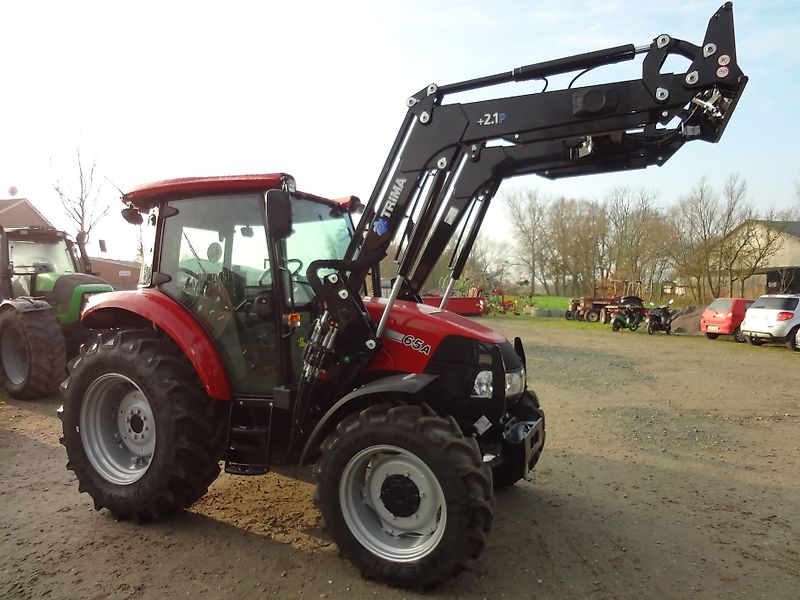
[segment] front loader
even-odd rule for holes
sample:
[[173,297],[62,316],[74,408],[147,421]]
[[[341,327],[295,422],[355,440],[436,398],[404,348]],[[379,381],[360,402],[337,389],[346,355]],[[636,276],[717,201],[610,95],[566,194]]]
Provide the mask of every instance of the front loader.
[[[60,412],[68,463],[97,509],[107,508],[116,518],[155,519],[187,507],[203,495],[219,473],[220,460],[231,475],[259,475],[275,464],[314,464],[318,504],[331,537],[365,575],[399,585],[428,587],[458,572],[482,552],[494,515],[494,488],[516,484],[535,466],[545,442],[545,418],[537,396],[527,385],[525,353],[520,338],[511,341],[477,322],[419,302],[419,293],[435,263],[452,241],[451,282],[458,280],[492,198],[503,179],[527,173],[552,178],[660,166],[688,140],[719,141],[746,83],[736,58],[731,4],[726,4],[711,18],[702,47],[661,34],[647,47],[622,46],[523,67],[506,73],[444,86],[431,85],[408,99],[406,116],[366,207],[353,197],[332,200],[299,191],[288,174],[173,179],[139,187],[125,194],[123,216],[132,223],[145,223],[147,253],[139,289],[94,297],[83,315],[83,324],[100,332],[71,363]],[[583,70],[634,58],[644,53],[642,79],[458,104],[444,102],[449,94]],[[397,275],[388,298],[381,297],[379,265],[393,240],[398,241]],[[680,54],[692,63],[684,74],[660,73],[669,54]],[[356,226],[350,216],[364,210]]]

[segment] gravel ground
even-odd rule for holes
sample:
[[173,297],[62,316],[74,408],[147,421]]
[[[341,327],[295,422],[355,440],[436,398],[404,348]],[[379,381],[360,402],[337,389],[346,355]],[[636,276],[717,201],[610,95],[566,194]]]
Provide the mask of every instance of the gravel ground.
[[[498,493],[496,522],[485,551],[467,572],[425,595],[437,598],[797,598],[800,579],[800,403],[795,382],[800,356],[782,347],[755,347],[699,337],[610,331],[608,326],[511,316],[481,321],[525,342],[530,381],[547,412],[548,442],[534,480]],[[320,529],[311,484],[279,472],[249,479],[222,475],[193,509],[169,520],[144,526],[114,521],[106,511],[94,512],[89,496],[79,493],[58,440],[57,398],[25,402],[0,398],[0,598],[410,598],[417,594],[363,580]]]

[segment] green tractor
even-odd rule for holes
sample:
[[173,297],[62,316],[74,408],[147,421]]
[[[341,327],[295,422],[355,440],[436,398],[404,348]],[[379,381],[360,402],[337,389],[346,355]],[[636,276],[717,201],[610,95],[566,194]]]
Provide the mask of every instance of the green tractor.
[[4,228],[0,225],[0,382],[11,396],[22,399],[30,399],[54,394],[66,374],[67,359],[76,354],[88,334],[80,322],[80,313],[91,295],[114,290],[112,286],[93,275],[81,240],[79,256],[76,246],[64,232],[42,227]]

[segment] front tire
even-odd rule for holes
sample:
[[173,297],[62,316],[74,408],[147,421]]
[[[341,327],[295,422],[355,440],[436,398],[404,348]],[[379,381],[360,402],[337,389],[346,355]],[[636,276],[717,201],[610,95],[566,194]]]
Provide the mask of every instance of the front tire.
[[0,314],[0,381],[12,397],[26,400],[54,395],[58,390],[59,385],[66,375],[66,355],[64,339],[61,328],[51,310],[39,310],[24,312],[11,308]]
[[494,506],[491,471],[484,465],[476,440],[464,436],[454,420],[439,417],[426,406],[391,406],[385,404],[371,407],[342,421],[323,444],[321,456],[314,470],[317,483],[317,500],[326,528],[344,555],[360,568],[365,576],[398,585],[425,588],[441,582],[465,568],[468,560],[480,555],[493,520]]
[[213,400],[206,395],[194,371],[175,346],[146,332],[131,331],[105,335],[81,348],[81,352],[70,364],[70,376],[62,386],[64,404],[59,413],[64,428],[61,442],[66,448],[68,459],[67,468],[75,472],[81,492],[86,492],[93,498],[95,509],[107,508],[117,519],[130,517],[138,521],[156,519],[190,506],[205,493],[218,474],[225,434],[225,415],[223,403]]

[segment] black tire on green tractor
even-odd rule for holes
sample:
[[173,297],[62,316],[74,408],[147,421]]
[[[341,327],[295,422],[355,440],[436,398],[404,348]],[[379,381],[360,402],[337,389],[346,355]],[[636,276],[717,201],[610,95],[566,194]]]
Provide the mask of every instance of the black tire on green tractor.
[[[493,484],[495,489],[500,489],[514,485],[524,477],[524,464],[525,450],[520,444],[514,447],[515,452],[502,463],[493,469]],[[525,394],[510,410],[511,415],[522,421],[535,421],[543,417],[538,398],[535,393],[531,392]],[[527,466],[528,470],[532,469],[538,461],[541,451],[532,456]],[[535,443],[536,439],[531,439],[531,444]]]
[[62,386],[64,405],[58,412],[64,426],[61,441],[68,454],[67,468],[75,472],[80,490],[91,495],[96,511],[106,507],[116,518],[131,518],[138,522],[156,519],[186,508],[203,496],[218,474],[225,441],[226,417],[225,403],[208,398],[192,367],[174,344],[144,330],[103,334],[90,344],[85,344],[69,366],[70,375]]
[[494,506],[491,470],[484,464],[476,440],[463,435],[454,419],[438,417],[428,406],[380,404],[369,408],[342,421],[322,445],[320,458],[314,468],[317,490],[316,501],[321,511],[326,529],[338,546],[341,553],[361,569],[365,576],[392,584],[424,589],[442,582],[465,568],[469,559],[477,557],[482,551],[493,520]]
[[26,400],[50,396],[57,393],[59,385],[66,375],[66,354],[62,330],[51,310],[38,310],[25,312],[9,307],[0,314],[0,382],[12,397]]

